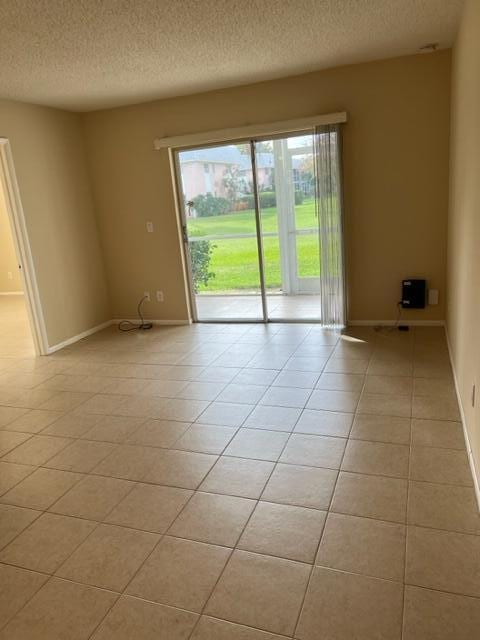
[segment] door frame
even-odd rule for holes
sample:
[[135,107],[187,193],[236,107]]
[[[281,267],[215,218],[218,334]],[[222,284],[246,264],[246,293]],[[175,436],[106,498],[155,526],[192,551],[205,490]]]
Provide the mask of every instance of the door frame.
[[8,138],[0,137],[0,188],[2,188],[14,246],[20,272],[27,311],[36,355],[48,355],[48,342],[44,317],[30,244],[18,185],[10,142]]

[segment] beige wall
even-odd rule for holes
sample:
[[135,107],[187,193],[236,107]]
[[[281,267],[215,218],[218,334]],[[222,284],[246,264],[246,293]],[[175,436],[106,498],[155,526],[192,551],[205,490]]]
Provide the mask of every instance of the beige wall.
[[16,292],[21,291],[23,287],[18,267],[18,263],[13,242],[10,224],[5,205],[3,190],[0,184],[0,293]]
[[[455,370],[477,471],[477,477],[480,481],[480,341],[480,37],[480,3],[476,0],[467,1],[454,52],[452,82],[451,174],[451,186],[448,255],[448,300],[447,323]],[[476,409],[471,406],[472,386],[475,382],[477,391]]]
[[[350,318],[356,320],[395,319],[401,278],[423,275],[440,293],[440,304],[425,310],[405,312],[403,317],[424,320],[444,320],[447,206],[448,198],[448,145],[450,85],[450,51],[434,53],[333,69],[269,82],[86,114],[84,120],[96,205],[114,314],[118,316],[134,316],[137,301],[145,289],[165,291],[165,303],[152,302],[147,309],[151,318],[186,319],[187,313],[167,151],[154,152],[152,145],[154,138],[346,110],[350,114],[344,137],[346,224]],[[154,221],[156,233],[146,234],[145,221]]]
[[85,152],[79,115],[62,111],[7,101],[0,101],[0,135],[10,140],[43,307],[49,344],[52,346],[109,319],[111,315],[105,281],[104,270],[85,159]]

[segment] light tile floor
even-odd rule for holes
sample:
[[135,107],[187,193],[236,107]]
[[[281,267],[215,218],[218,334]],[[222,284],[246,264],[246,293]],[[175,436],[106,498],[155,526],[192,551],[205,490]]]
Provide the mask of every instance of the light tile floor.
[[282,640],[473,640],[480,629],[480,526],[443,332],[437,328],[418,328],[405,333],[352,330],[341,336],[313,325],[195,325],[121,334],[114,327],[46,358],[0,355],[0,640]]
[[24,295],[0,295],[0,355],[13,356],[21,357],[34,355],[34,346],[24,298]]

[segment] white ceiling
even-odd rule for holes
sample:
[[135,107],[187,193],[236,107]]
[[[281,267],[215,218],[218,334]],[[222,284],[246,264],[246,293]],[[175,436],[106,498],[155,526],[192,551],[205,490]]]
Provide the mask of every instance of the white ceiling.
[[181,95],[291,75],[340,65],[415,53],[424,44],[437,41],[442,48],[452,46],[463,0],[0,0],[0,97],[83,111],[141,102],[146,100]]

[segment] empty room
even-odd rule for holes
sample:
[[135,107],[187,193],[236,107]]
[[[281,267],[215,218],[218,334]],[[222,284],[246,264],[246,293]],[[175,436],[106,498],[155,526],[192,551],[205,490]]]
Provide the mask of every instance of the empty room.
[[0,9],[0,640],[475,640],[480,636],[480,66],[480,0],[83,0],[4,0]]

